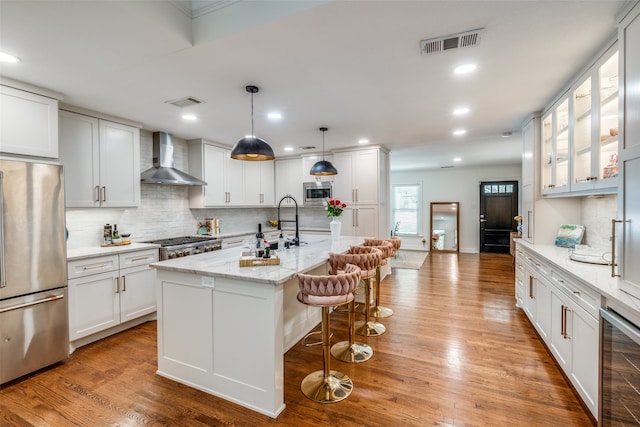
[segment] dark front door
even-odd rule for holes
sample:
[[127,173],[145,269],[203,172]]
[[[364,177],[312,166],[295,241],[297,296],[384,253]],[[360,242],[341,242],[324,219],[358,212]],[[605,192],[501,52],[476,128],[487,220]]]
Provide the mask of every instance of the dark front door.
[[513,218],[518,215],[517,210],[518,197],[517,190],[517,181],[501,181],[499,182],[481,182],[480,187],[480,252],[501,253],[509,253],[510,247],[510,232],[516,230],[517,224]]

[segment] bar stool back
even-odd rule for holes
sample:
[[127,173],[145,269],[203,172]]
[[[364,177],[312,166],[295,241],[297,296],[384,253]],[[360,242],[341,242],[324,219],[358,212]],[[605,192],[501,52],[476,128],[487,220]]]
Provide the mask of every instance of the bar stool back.
[[[355,301],[351,301],[348,308],[349,314],[349,337],[348,341],[342,341],[333,345],[331,349],[331,354],[337,359],[349,363],[359,363],[370,359],[373,354],[373,350],[369,345],[355,341]],[[349,251],[343,254],[329,253],[329,262],[332,274],[337,274],[349,264],[357,265],[361,270],[361,280],[366,282],[366,287],[370,286],[368,282],[375,276],[375,271],[376,267],[380,261],[381,252],[377,251],[371,251],[367,253],[352,253]]]
[[355,289],[360,280],[361,273],[360,268],[354,265],[346,265],[343,273],[332,275],[317,275],[297,274],[300,289],[297,298],[301,303],[321,307],[322,311],[322,331],[323,369],[311,373],[304,378],[301,384],[301,390],[308,398],[320,403],[333,403],[343,400],[351,394],[353,387],[352,380],[346,375],[341,372],[330,369],[330,308],[341,305],[348,304],[353,301]]
[[381,280],[380,267],[387,264],[389,258],[393,256],[395,251],[392,242],[379,239],[365,239],[363,246],[369,246],[374,247],[382,251],[383,255],[383,260],[376,270],[375,293],[375,298],[374,305],[370,310],[370,316],[377,318],[382,318],[391,316],[393,312],[390,308],[384,307],[380,305],[380,284]]
[[[365,307],[364,311],[365,317],[365,321],[359,321],[355,323],[355,330],[358,335],[369,336],[378,336],[383,334],[386,330],[385,326],[381,323],[372,320],[370,315],[371,309],[371,296],[370,292],[371,286],[371,280],[373,276],[364,281],[365,285]],[[354,254],[377,253],[376,258],[375,271],[377,272],[383,261],[383,252],[372,246],[351,246],[349,252]]]

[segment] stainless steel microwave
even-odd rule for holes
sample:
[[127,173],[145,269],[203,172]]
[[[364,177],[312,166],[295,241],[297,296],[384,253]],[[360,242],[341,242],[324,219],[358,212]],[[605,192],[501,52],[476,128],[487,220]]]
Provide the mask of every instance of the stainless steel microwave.
[[324,205],[325,199],[333,197],[333,183],[328,181],[319,181],[315,182],[303,182],[303,204],[306,206],[311,206],[315,205],[319,206]]

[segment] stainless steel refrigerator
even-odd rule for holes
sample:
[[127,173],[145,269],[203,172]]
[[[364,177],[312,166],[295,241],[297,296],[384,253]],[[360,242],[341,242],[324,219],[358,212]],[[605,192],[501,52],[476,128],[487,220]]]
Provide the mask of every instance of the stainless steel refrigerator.
[[66,239],[63,172],[61,166],[0,159],[0,384],[14,379],[67,358],[69,354],[66,263]]

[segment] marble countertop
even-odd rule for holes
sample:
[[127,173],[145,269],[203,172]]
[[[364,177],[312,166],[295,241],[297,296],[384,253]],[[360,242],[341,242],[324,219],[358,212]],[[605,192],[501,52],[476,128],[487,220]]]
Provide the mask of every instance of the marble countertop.
[[595,290],[606,298],[606,304],[618,310],[631,317],[640,325],[640,300],[619,289],[619,278],[615,278],[611,277],[611,266],[590,264],[570,260],[570,249],[551,245],[544,245],[532,244],[522,239],[518,239],[516,244],[520,245],[545,258],[567,273],[578,279]]
[[160,246],[156,244],[140,243],[135,243],[133,242],[128,245],[110,246],[106,247],[96,246],[72,249],[67,251],[67,260],[69,261],[94,257],[99,256],[113,255],[135,251],[137,251],[154,248],[159,248]]
[[300,238],[302,242],[307,242],[297,247],[293,246],[289,249],[272,251],[280,257],[280,265],[248,267],[240,267],[241,248],[232,248],[153,263],[150,265],[158,269],[196,274],[204,276],[221,277],[277,285],[281,284],[289,280],[299,273],[309,271],[326,263],[330,252],[342,253],[348,250],[350,245],[362,244],[364,237],[358,237],[342,236],[338,242],[332,242],[331,236],[313,235],[306,235],[302,234]]

